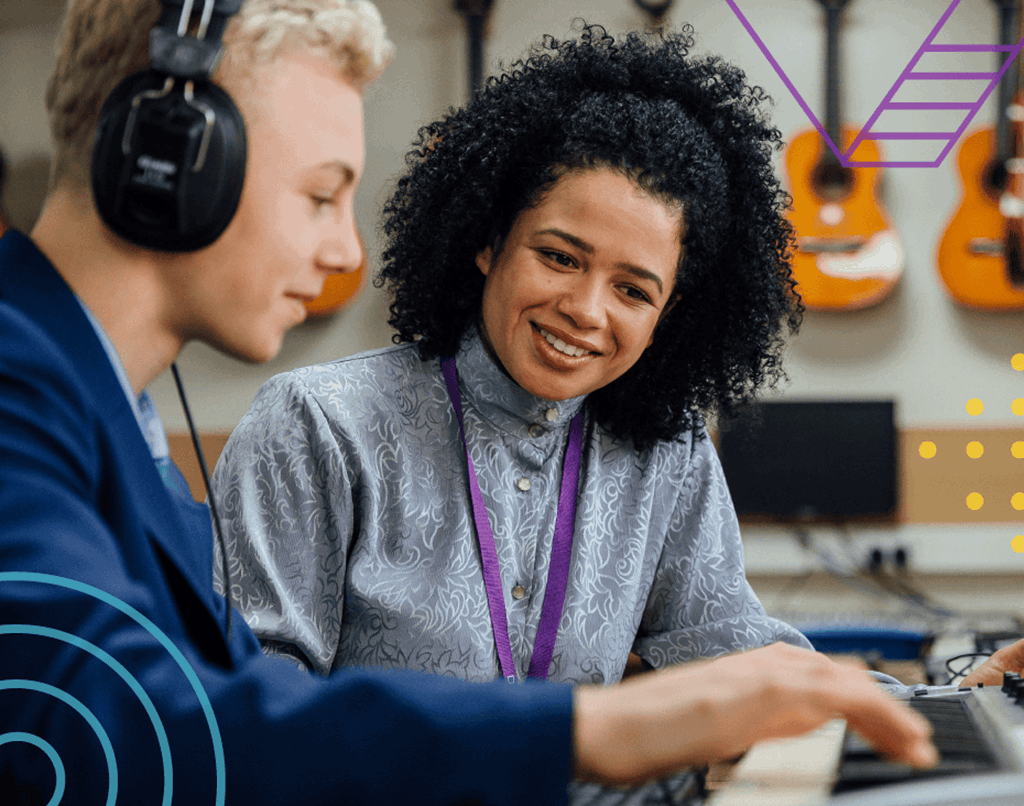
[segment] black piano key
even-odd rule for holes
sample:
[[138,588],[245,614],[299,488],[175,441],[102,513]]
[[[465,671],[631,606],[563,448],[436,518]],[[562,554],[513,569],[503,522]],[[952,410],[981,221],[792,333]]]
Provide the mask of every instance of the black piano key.
[[832,794],[907,781],[986,772],[998,769],[998,762],[979,731],[963,702],[958,700],[929,700],[920,698],[910,701],[910,706],[927,718],[933,727],[933,739],[940,756],[937,766],[928,770],[918,770],[881,758],[856,734],[848,732],[845,741],[837,781]]

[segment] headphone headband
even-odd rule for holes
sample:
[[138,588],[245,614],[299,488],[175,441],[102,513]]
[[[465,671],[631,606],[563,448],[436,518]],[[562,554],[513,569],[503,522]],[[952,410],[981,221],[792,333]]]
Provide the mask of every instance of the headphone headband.
[[205,0],[196,37],[187,33],[193,14],[194,0],[161,0],[164,8],[158,23],[151,33],[149,51],[151,68],[158,72],[189,80],[209,78],[215,69],[220,55],[222,37],[228,18],[239,10],[242,0]]

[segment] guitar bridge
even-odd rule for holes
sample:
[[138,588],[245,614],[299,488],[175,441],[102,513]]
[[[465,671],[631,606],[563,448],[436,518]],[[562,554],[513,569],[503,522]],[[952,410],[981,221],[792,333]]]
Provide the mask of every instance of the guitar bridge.
[[865,238],[826,238],[804,237],[798,239],[798,250],[814,254],[823,253],[829,254],[857,252],[867,243]]
[[969,240],[968,249],[972,254],[1002,256],[1005,251],[1005,244],[1003,240],[999,239],[979,237]]

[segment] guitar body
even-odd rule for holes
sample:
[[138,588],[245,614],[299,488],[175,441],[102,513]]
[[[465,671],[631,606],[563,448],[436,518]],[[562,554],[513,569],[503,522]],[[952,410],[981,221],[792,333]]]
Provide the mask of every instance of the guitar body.
[[974,132],[962,142],[958,154],[958,167],[962,183],[962,195],[959,205],[947,224],[937,252],[938,271],[949,297],[967,308],[983,310],[1024,310],[1024,285],[1015,285],[1011,280],[1004,249],[1007,220],[999,210],[1000,189],[993,189],[986,180],[995,149],[995,136],[992,128],[985,128]]
[[[793,255],[792,270],[805,306],[812,310],[848,310],[868,307],[881,301],[895,288],[902,274],[904,258],[899,236],[879,198],[881,169],[869,167],[840,169],[846,179],[841,187],[820,181],[819,166],[827,147],[816,129],[810,129],[795,136],[786,150],[785,165],[793,202],[788,216],[796,231],[797,249]],[[881,161],[877,143],[865,139],[851,157],[858,161]],[[841,130],[842,149],[849,148],[858,130],[845,125]]]

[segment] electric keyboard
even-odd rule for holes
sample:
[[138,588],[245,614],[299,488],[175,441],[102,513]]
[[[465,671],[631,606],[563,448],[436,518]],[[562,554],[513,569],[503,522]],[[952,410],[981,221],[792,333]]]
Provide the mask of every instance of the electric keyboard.
[[959,689],[952,687],[930,688],[909,699],[910,705],[931,722],[941,762],[932,770],[917,770],[879,758],[856,734],[847,732],[843,720],[835,720],[805,737],[759,743],[734,768],[729,784],[711,795],[707,806],[1024,806],[1024,688],[1018,676],[1008,675],[1002,687]]

